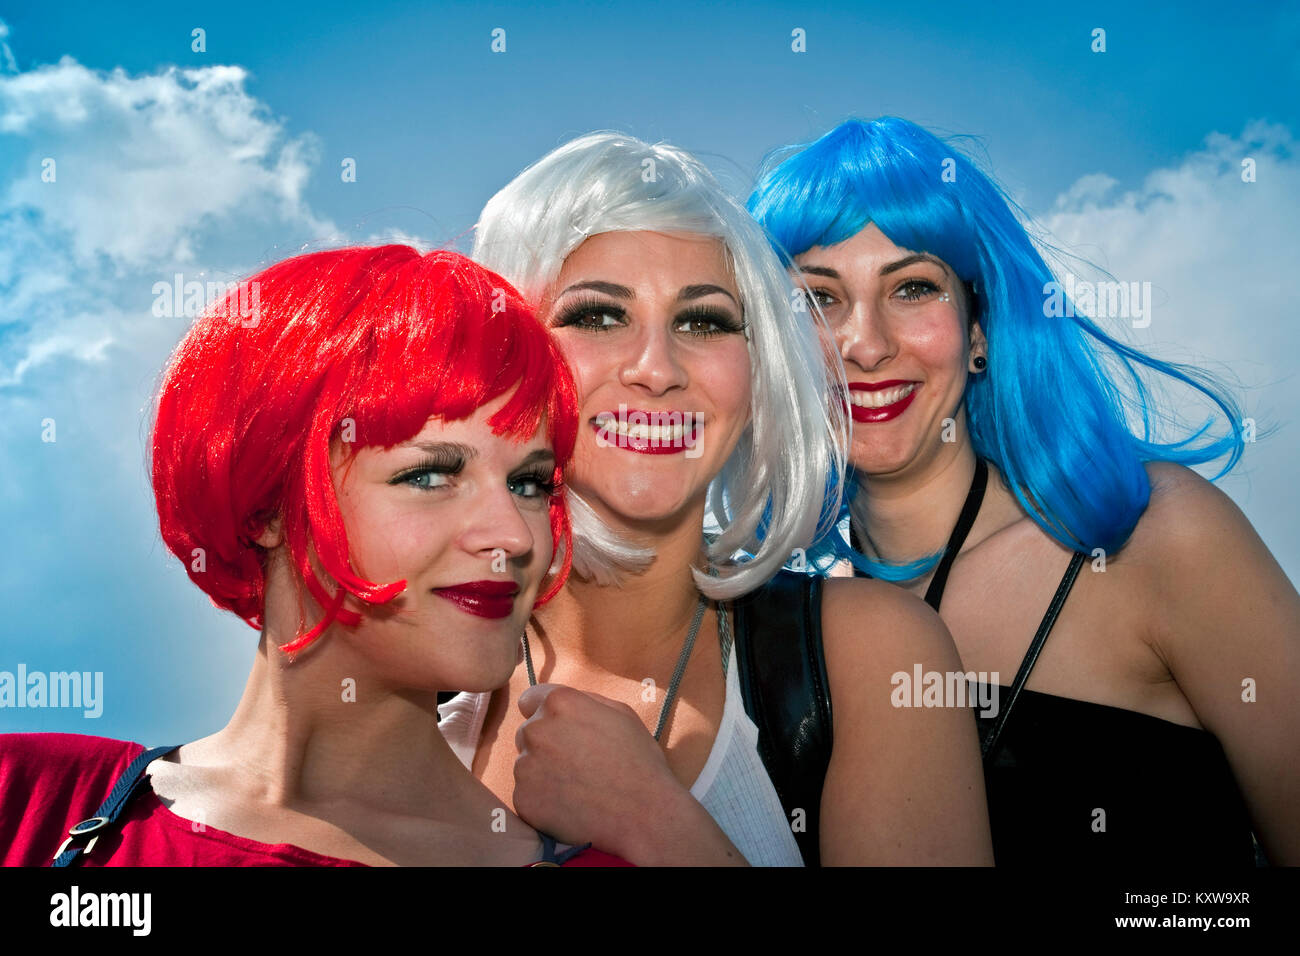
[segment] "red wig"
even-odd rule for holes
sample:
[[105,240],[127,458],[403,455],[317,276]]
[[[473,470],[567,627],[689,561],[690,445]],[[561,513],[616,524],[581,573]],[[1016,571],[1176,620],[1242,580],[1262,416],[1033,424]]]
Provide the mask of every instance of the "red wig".
[[[562,587],[570,568],[572,541],[561,479],[576,439],[577,409],[573,380],[550,337],[520,296],[504,279],[458,254],[442,251],[422,255],[404,245],[322,251],[285,260],[252,277],[193,323],[163,372],[152,439],[152,478],[163,540],[215,605],[233,611],[257,630],[263,626],[266,551],[254,541],[277,515],[292,564],[325,615],[281,649],[292,653],[310,643],[336,620],[354,626],[362,618],[343,604],[347,593],[366,605],[383,604],[403,591],[406,581],[378,585],[353,572],[342,515],[332,487],[331,442],[341,438],[348,459],[362,446],[390,447],[417,435],[431,417],[459,421],[508,391],[514,393],[489,422],[494,432],[526,440],[543,420],[556,458],[556,493],[549,504],[552,540],[563,556],[557,575],[536,604],[545,603]],[[312,557],[333,582],[318,578]]]

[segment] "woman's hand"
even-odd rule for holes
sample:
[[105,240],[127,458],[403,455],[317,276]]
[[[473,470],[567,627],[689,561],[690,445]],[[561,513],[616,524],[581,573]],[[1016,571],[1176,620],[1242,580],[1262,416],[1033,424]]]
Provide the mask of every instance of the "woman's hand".
[[659,744],[646,729],[637,713],[624,703],[562,685],[542,683],[523,692],[516,703],[526,720],[516,732],[515,811],[529,824],[568,844],[589,843],[639,865],[747,865],[743,858],[704,809],[674,776]]

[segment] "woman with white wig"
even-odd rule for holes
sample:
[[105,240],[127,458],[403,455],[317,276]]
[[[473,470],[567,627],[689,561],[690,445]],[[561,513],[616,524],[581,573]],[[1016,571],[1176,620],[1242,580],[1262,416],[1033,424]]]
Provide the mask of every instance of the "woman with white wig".
[[[473,258],[503,276],[535,305],[575,374],[581,429],[568,479],[574,526],[574,573],[561,593],[530,621],[522,642],[524,661],[506,692],[462,694],[442,707],[442,732],[475,775],[526,819],[560,839],[574,833],[638,864],[983,864],[992,862],[974,719],[968,707],[898,707],[897,674],[961,672],[951,639],[940,619],[918,599],[879,581],[806,578],[779,571],[833,521],[841,489],[825,487],[824,475],[842,474],[847,416],[820,331],[761,230],[698,160],[678,148],[597,132],[566,143],[527,169],[488,203],[478,223]],[[803,755],[810,737],[831,735],[829,701],[836,707],[828,763],[811,769]],[[817,626],[785,630],[783,617],[811,614]]]

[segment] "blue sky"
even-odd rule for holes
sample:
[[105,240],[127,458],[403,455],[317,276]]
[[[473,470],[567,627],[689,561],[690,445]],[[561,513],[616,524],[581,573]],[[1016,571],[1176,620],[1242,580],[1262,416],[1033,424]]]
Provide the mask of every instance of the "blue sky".
[[[240,693],[257,635],[211,607],[160,543],[143,463],[149,397],[156,376],[187,320],[152,315],[153,283],[173,276],[235,278],[304,247],[394,237],[463,248],[482,204],[524,166],[571,136],[602,127],[673,142],[698,153],[740,195],[767,149],[816,136],[848,116],[901,115],[942,133],[974,135],[970,145],[1053,238],[1126,279],[1153,282],[1158,307],[1150,327],[1125,334],[1163,356],[1200,362],[1245,384],[1248,411],[1279,430],[1249,450],[1240,472],[1223,482],[1293,579],[1300,577],[1300,521],[1291,500],[1297,476],[1295,356],[1300,349],[1288,284],[1300,251],[1294,220],[1300,191],[1300,13],[1294,5],[1181,3],[1134,10],[1131,4],[998,5],[994,12],[959,4],[681,4],[561,3],[544,10],[525,4],[0,4],[0,556],[0,669],[103,671],[104,715],[90,720],[73,710],[0,710],[0,730],[60,730],[159,742],[186,741],[220,727]],[[1245,185],[1236,170],[1245,156],[1257,160],[1258,180]],[[791,52],[792,29],[806,30],[807,53]],[[491,30],[505,29],[506,52],[490,51]],[[356,160],[356,182],[342,182],[339,164]],[[1093,29],[1106,30],[1106,52],[1091,50]],[[41,442],[43,420],[55,420],[56,441]],[[192,29],[205,30],[205,52],[192,51]],[[56,181],[41,181],[45,159],[55,160]]]

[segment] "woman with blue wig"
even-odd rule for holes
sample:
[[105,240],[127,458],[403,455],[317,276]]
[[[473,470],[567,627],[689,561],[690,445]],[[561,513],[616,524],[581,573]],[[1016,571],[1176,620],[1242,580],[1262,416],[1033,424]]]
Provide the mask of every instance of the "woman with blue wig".
[[[824,537],[811,557],[822,571],[833,561],[923,595],[949,626],[976,694],[995,856],[1001,866],[1036,862],[1252,865],[1258,846],[1271,863],[1300,864],[1300,596],[1244,516],[1226,495],[1186,466],[1226,460],[1215,480],[1236,464],[1243,451],[1242,418],[1231,398],[1204,372],[1152,358],[1108,335],[1050,270],[1004,193],[960,152],[910,122],[888,118],[844,123],[814,142],[773,154],[748,205],[806,285],[807,305],[829,321],[845,368],[853,427],[845,515],[849,531]],[[1216,414],[1196,431],[1161,434],[1174,420],[1152,397],[1154,380],[1208,400]]]

